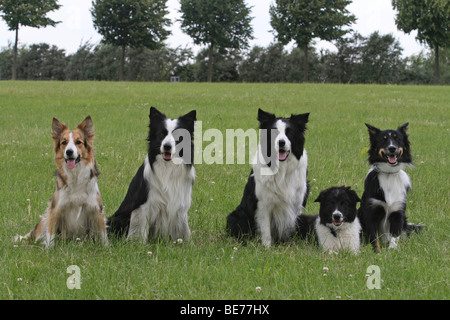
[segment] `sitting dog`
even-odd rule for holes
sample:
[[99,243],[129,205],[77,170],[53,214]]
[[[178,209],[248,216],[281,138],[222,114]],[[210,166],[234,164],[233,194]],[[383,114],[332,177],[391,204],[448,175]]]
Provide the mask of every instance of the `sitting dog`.
[[305,215],[303,214],[298,217],[297,227],[299,236],[304,239],[313,238],[322,247],[324,251],[333,252],[337,252],[341,250],[348,250],[354,253],[359,252],[361,226],[357,214],[357,203],[361,201],[356,192],[349,187],[332,187],[321,192],[315,201],[320,203],[319,215]]
[[148,142],[148,153],[143,163],[130,183],[127,193],[122,203],[113,216],[108,219],[108,232],[119,236],[127,234],[127,239],[137,240],[145,244],[149,237],[154,238],[158,237],[175,240],[181,239],[186,241],[190,239],[190,231],[188,223],[188,210],[190,210],[192,189],[195,177],[195,170],[193,164],[194,144],[193,146],[194,123],[196,119],[196,110],[192,111],[187,114],[176,119],[168,119],[165,115],[155,108],[151,107],[149,116],[150,120]]
[[368,162],[372,166],[365,179],[364,191],[358,215],[362,225],[363,231],[375,250],[380,251],[380,242],[388,244],[388,248],[397,248],[398,240],[403,231],[408,235],[413,231],[417,232],[422,229],[422,225],[408,223],[405,211],[407,194],[411,188],[410,178],[403,169],[412,165],[412,159],[409,139],[407,133],[409,123],[405,123],[394,130],[381,130],[371,125],[367,124],[370,140],[370,144]]
[[32,231],[22,238],[27,241],[32,241],[36,242],[42,240],[45,247],[49,248],[53,247],[57,235],[64,239],[71,238],[80,238],[88,236],[96,236],[104,245],[108,244],[102,201],[97,182],[99,174],[95,161],[93,144],[94,132],[92,119],[89,115],[75,130],[71,130],[57,119],[53,117],[52,128],[52,136],[54,144],[55,161],[57,165],[56,175],[56,188],[50,201],[46,214],[40,217],[40,221]]
[[305,140],[304,134],[310,113],[294,115],[288,118],[279,118],[272,114],[259,109],[258,118],[260,125],[260,140],[251,173],[246,184],[241,202],[234,211],[227,216],[227,231],[232,235],[238,238],[253,236],[258,233],[264,246],[269,247],[274,241],[287,239],[295,233],[297,217],[301,214],[308,198],[307,165],[307,154],[304,148]]

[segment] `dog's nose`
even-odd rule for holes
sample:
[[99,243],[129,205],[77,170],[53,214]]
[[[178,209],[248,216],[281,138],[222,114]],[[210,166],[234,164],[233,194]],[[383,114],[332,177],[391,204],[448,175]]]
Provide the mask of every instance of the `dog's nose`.
[[286,143],[284,140],[279,140],[278,145],[279,143],[279,147],[284,147]]
[[333,213],[333,220],[338,221],[342,218],[342,214],[338,212],[334,212],[336,213]]
[[391,153],[395,153],[397,149],[396,147],[392,146],[391,145],[388,149],[389,152]]
[[73,155],[74,151],[72,149],[68,149],[65,151],[67,156],[69,157]]
[[165,144],[163,145],[163,149],[166,153],[167,152],[171,151],[171,147],[172,148],[170,144]]

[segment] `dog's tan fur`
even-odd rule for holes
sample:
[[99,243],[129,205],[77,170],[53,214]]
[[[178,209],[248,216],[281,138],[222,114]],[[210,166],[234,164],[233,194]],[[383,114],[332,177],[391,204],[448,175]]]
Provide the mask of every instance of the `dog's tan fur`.
[[[96,236],[104,245],[108,243],[101,196],[97,184],[98,171],[96,167],[93,146],[94,134],[92,118],[88,116],[79,124],[75,130],[71,130],[64,124],[54,117],[52,124],[52,138],[54,143],[55,159],[57,167],[56,174],[56,187],[53,195],[49,202],[46,214],[40,217],[40,220],[33,230],[22,238],[28,242],[35,242],[43,240],[45,247],[53,247],[56,234],[63,239],[70,238],[82,238],[88,236]],[[76,148],[76,154],[79,155],[79,160],[71,170],[66,165],[65,150],[70,145]]]

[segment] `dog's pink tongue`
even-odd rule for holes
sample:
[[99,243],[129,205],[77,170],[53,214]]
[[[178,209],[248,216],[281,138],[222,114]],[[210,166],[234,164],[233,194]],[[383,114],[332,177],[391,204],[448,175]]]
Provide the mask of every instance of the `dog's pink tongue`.
[[389,155],[388,160],[390,164],[395,164],[397,161],[397,157],[395,156],[390,156]]
[[282,161],[286,160],[287,156],[288,156],[288,152],[282,152],[284,153],[279,153],[278,157],[280,161]]
[[67,160],[66,165],[68,169],[73,169],[75,166],[75,160]]

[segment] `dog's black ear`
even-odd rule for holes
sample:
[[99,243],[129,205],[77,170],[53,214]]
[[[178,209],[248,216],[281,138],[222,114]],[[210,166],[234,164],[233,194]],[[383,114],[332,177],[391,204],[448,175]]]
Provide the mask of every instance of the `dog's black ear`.
[[327,192],[328,192],[328,189],[326,190],[321,191],[319,195],[315,201],[316,202],[323,202],[321,201],[325,200]]
[[361,202],[361,200],[356,192],[357,191],[352,190],[349,186],[348,188],[347,186],[346,191],[351,200],[355,202]]
[[167,119],[166,118],[165,114],[161,113],[159,110],[152,106],[150,108],[149,118],[152,119],[158,118],[165,119]]
[[406,123],[398,127],[397,130],[401,132],[405,135],[407,134],[407,130],[409,129],[408,126],[409,126],[409,122]]
[[290,118],[291,120],[291,121],[304,123],[304,124],[308,123],[310,113],[304,113],[302,114],[292,114]]
[[258,120],[261,124],[262,123],[266,121],[276,119],[276,116],[274,114],[266,112],[259,108],[258,111]]
[[378,133],[382,131],[381,130],[369,124],[365,123],[365,124],[368,129],[368,131],[370,136],[374,136],[378,134]]
[[193,135],[195,127],[196,115],[196,110],[193,110],[188,113],[178,118],[178,121],[182,123],[182,127],[186,129],[190,132],[191,136],[191,140],[193,139]]
[[180,119],[188,121],[192,121],[193,122],[197,120],[196,117],[196,110],[193,110],[188,113],[178,118]]

